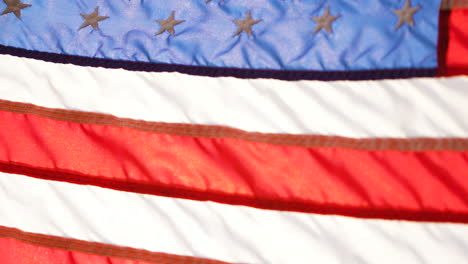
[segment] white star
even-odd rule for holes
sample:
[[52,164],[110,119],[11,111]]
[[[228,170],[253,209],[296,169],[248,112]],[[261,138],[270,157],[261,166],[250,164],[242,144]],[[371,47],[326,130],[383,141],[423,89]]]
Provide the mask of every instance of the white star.
[[312,17],[312,18],[317,24],[317,25],[313,33],[314,34],[316,34],[323,29],[325,29],[328,33],[333,34],[333,32],[331,24],[341,16],[340,14],[332,16],[330,14],[330,9],[328,6],[327,8],[324,15],[319,17]]
[[99,16],[99,7],[96,7],[92,13],[90,14],[80,14],[85,20],[85,21],[81,26],[79,29],[79,30],[86,27],[91,25],[95,31],[99,29],[99,22],[108,18],[110,17],[106,16]]
[[185,22],[185,20],[176,20],[174,19],[175,11],[172,11],[170,15],[167,19],[163,20],[156,20],[161,26],[161,27],[159,31],[156,35],[159,35],[166,31],[170,34],[172,35],[176,33],[175,32],[174,27],[179,24]]
[[29,4],[25,4],[20,2],[20,0],[3,0],[3,1],[7,6],[7,7],[0,15],[4,15],[10,13],[14,13],[17,18],[21,19],[21,9],[23,9],[32,6]]
[[234,23],[237,24],[238,27],[236,33],[232,36],[236,36],[238,35],[242,32],[245,31],[248,35],[252,36],[252,31],[251,27],[256,24],[262,21],[262,19],[253,20],[251,16],[251,11],[249,10],[246,16],[243,20],[233,20]]
[[395,30],[397,30],[405,23],[406,23],[412,27],[414,26],[414,22],[413,17],[415,13],[421,9],[421,6],[411,7],[411,3],[410,0],[407,0],[405,3],[403,8],[399,10],[393,10],[393,11],[398,17],[399,18],[398,23]]

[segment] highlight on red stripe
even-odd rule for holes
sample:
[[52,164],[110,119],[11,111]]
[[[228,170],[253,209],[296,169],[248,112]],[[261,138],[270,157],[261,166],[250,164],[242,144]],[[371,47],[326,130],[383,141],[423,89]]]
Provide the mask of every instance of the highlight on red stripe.
[[209,200],[232,204],[239,204],[261,208],[345,215],[361,217],[399,219],[426,221],[468,222],[468,152],[438,151],[407,152],[401,151],[367,151],[339,148],[309,148],[293,146],[283,146],[225,138],[202,138],[155,133],[128,128],[105,125],[85,124],[54,120],[34,115],[1,111],[0,123],[8,124],[9,129],[0,130],[0,166],[3,171],[25,174],[36,177],[85,184],[90,184],[122,190],[200,200]]
[[25,232],[15,229],[0,226],[0,263],[5,264],[30,264],[34,263],[61,264],[168,264],[228,264],[225,262],[207,259],[174,255],[162,253],[156,253],[144,250],[116,246],[98,243],[58,237]]

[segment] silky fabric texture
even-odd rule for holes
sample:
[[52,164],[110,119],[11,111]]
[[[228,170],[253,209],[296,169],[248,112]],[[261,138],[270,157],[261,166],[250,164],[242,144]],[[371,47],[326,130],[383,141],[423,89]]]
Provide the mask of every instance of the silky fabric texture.
[[6,201],[0,211],[0,223],[4,226],[35,233],[109,244],[185,256],[199,257],[235,263],[256,264],[272,263],[277,264],[304,263],[348,264],[379,263],[383,264],[412,263],[438,264],[442,263],[465,264],[468,256],[468,224],[394,221],[266,210],[247,207],[131,193],[90,186],[35,179],[20,175],[0,173],[0,201]]
[[[240,204],[263,208],[339,214],[356,216],[415,220],[468,222],[468,182],[464,179],[468,178],[468,152],[446,151],[365,151],[341,148],[312,148],[284,146],[225,138],[209,138],[181,136],[148,132],[129,128],[104,125],[84,124],[55,120],[29,114],[22,114],[0,111],[0,123],[9,125],[9,129],[0,130],[0,169],[30,175],[35,177],[95,185],[122,190],[201,200],[210,200],[233,204]],[[40,170],[31,173],[31,168]]]
[[[415,25],[411,28],[407,23],[397,30],[398,16],[392,11],[403,8],[405,0],[337,0],[332,2],[321,0],[306,1],[294,0],[247,0],[225,1],[175,0],[169,1],[85,0],[24,0],[30,7],[21,10],[21,20],[10,14],[0,16],[0,44],[32,50],[99,58],[145,62],[254,69],[314,70],[319,71],[424,68],[435,68],[437,64],[436,50],[439,7],[440,0],[412,0],[412,6],[422,6],[414,16]],[[323,15],[329,6],[331,15],[342,15],[332,25],[334,33],[330,34],[323,30],[317,34],[312,34],[317,24],[311,18]],[[263,19],[260,23],[253,25],[253,37],[244,33],[234,37],[237,27],[233,20],[242,20],[250,9],[253,19]],[[175,10],[175,20],[186,20],[175,27],[175,34],[164,33],[156,36],[161,26],[154,20],[166,19]],[[99,31],[89,26],[79,30],[84,21],[80,14],[89,14],[99,6],[99,16],[110,16],[99,23]],[[0,9],[6,8],[2,1]]]
[[171,264],[171,262],[151,262],[108,257],[78,252],[38,246],[18,241],[12,239],[0,238],[0,259],[3,264],[92,264],[167,264]]
[[393,137],[398,138],[433,137],[437,138],[452,137],[468,138],[468,124],[465,103],[468,98],[468,77],[438,78],[418,78],[399,80],[361,81],[336,81],[330,82],[310,81],[290,82],[271,79],[242,79],[226,77],[213,78],[174,73],[131,72],[120,69],[107,69],[52,63],[0,54],[0,99],[33,104],[44,107],[110,114],[118,117],[160,122],[227,126],[253,132],[326,135],[359,138]]
[[[0,226],[0,260],[2,264],[227,264],[227,263],[213,260],[182,256],[139,250],[99,243],[100,244],[79,240],[69,239],[56,236],[49,236],[33,233],[25,233],[17,229],[13,229]],[[5,236],[5,231],[9,233]]]
[[448,14],[448,21],[449,25],[448,32],[448,44],[446,56],[445,70],[447,75],[451,76],[456,75],[468,75],[468,28],[467,24],[468,18],[468,8],[463,9],[453,10]]
[[171,123],[154,122],[150,122],[132,119],[120,118],[110,115],[96,113],[47,108],[29,104],[0,100],[0,111],[3,111],[20,114],[27,114],[60,121],[108,126],[124,127],[148,132],[178,136],[202,138],[224,138],[284,146],[294,146],[310,148],[342,148],[369,151],[387,150],[406,151],[468,151],[468,139],[464,138],[370,138],[360,139],[345,137],[314,135],[270,134],[254,132],[249,132],[224,126]]

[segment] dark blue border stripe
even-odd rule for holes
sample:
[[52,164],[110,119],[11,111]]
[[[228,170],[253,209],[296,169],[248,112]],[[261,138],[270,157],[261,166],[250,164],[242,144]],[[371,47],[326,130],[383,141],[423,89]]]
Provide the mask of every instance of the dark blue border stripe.
[[215,77],[228,76],[240,78],[268,78],[284,80],[321,80],[325,81],[338,80],[367,80],[390,79],[395,79],[417,77],[431,77],[435,76],[437,72],[437,68],[419,69],[399,69],[377,70],[349,71],[300,71],[247,69],[212,67],[192,66],[172,64],[164,64],[116,60],[86,57],[71,55],[34,51],[18,48],[0,45],[0,54],[5,54],[57,63],[72,64],[82,66],[100,67],[109,68],[120,68],[132,71],[159,72],[176,72],[194,75]]

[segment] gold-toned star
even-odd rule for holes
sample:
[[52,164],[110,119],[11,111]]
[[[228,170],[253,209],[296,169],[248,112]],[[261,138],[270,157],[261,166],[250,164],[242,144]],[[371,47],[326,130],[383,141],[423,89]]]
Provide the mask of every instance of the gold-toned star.
[[20,19],[21,19],[21,10],[23,9],[32,6],[29,4],[25,4],[20,2],[20,0],[3,0],[3,1],[7,6],[6,8],[0,15],[4,15],[10,13],[14,13],[17,18]]
[[233,20],[234,23],[238,26],[237,30],[233,36],[234,37],[238,35],[242,32],[244,31],[245,32],[249,35],[252,36],[252,31],[251,27],[256,24],[262,21],[262,19],[259,19],[253,20],[251,16],[251,12],[250,9],[247,13],[246,17],[242,20]]
[[395,29],[396,30],[398,30],[402,25],[406,23],[412,27],[414,26],[414,22],[413,17],[415,13],[421,9],[421,6],[411,7],[411,3],[410,0],[407,0],[405,3],[403,8],[399,10],[393,10],[393,11],[398,17],[399,18],[398,23]]
[[86,27],[91,25],[92,26],[94,30],[99,30],[99,26],[98,24],[99,22],[108,18],[110,17],[106,16],[99,16],[99,7],[96,7],[92,13],[90,14],[80,14],[85,20],[85,22],[83,23],[79,29],[79,30]]
[[317,24],[317,25],[313,33],[314,36],[316,34],[323,29],[325,29],[328,33],[333,34],[332,25],[332,23],[340,17],[342,16],[340,14],[332,16],[330,14],[330,9],[328,6],[327,8],[324,15],[319,17],[312,17],[312,21],[313,19]]
[[176,33],[175,32],[174,28],[175,26],[184,22],[186,21],[184,20],[176,20],[174,19],[175,11],[172,11],[170,15],[167,19],[163,20],[156,20],[160,25],[161,27],[157,34],[155,35],[159,35],[166,31],[170,34],[172,35]]

